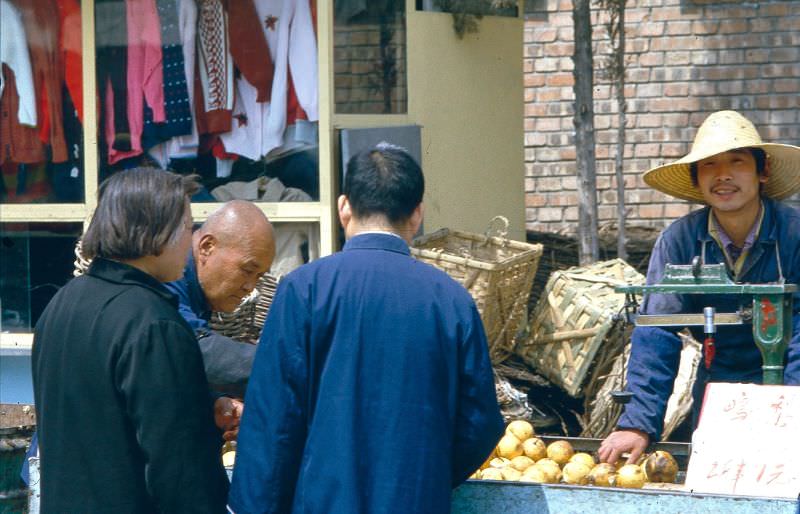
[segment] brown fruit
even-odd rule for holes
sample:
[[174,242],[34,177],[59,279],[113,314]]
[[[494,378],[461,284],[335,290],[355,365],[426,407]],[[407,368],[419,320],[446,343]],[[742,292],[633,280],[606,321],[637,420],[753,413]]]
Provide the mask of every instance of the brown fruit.
[[585,465],[591,469],[595,466],[595,460],[591,455],[587,453],[582,452],[580,453],[576,453],[570,458],[569,462],[579,462]]
[[543,469],[537,466],[531,466],[523,473],[519,480],[519,481],[523,482],[542,483],[548,483],[548,476],[547,472]]
[[508,459],[512,459],[515,457],[523,454],[522,444],[521,444],[520,440],[513,435],[507,434],[500,439],[497,445],[497,452],[498,456]]
[[633,464],[627,464],[618,470],[615,484],[617,487],[628,488],[642,488],[646,480],[644,472],[640,466]]
[[500,469],[489,467],[481,472],[481,480],[504,480]]
[[516,469],[521,472],[525,471],[528,468],[534,464],[534,460],[524,455],[520,455],[522,456],[518,456],[511,460],[510,465],[512,468]]
[[547,478],[547,483],[559,483],[562,477],[562,472],[559,465],[553,460],[548,458],[544,458],[536,462],[535,466],[543,470]]
[[574,454],[574,450],[571,444],[566,441],[561,440],[551,443],[547,448],[547,457],[553,460],[561,466],[567,463]]
[[501,468],[506,467],[510,464],[510,460],[505,458],[499,457],[495,457],[497,458],[492,459],[489,464],[489,467],[500,469]]
[[500,470],[503,480],[510,481],[518,481],[523,473],[512,467],[509,466],[501,469]]
[[678,470],[678,464],[669,452],[659,450],[650,455],[646,460],[643,466],[647,481],[652,482],[656,482],[675,483]]
[[614,465],[607,463],[600,463],[593,468],[590,472],[588,478],[591,485],[606,487],[612,486],[612,478],[614,478],[616,473],[616,468]]
[[569,462],[565,464],[562,471],[563,475],[563,481],[568,484],[577,485],[586,485],[588,482],[588,476],[591,470],[591,468],[583,463],[575,461],[576,462]]
[[516,420],[511,422],[510,422],[506,429],[506,434],[514,435],[519,441],[523,442],[534,435],[534,428],[530,423],[524,420]]
[[540,439],[536,437],[533,437],[526,440],[522,443],[524,454],[528,457],[535,461],[545,458],[547,454],[547,448],[544,442]]

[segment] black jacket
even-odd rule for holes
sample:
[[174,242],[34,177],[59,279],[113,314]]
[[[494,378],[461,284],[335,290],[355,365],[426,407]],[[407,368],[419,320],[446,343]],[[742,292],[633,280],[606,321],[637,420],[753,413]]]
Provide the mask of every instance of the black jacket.
[[36,326],[33,350],[33,377],[41,461],[41,513],[79,513],[224,512],[228,483],[219,455],[221,441],[215,427],[202,360],[193,332],[176,310],[176,299],[153,277],[127,265],[97,257],[86,274],[71,281],[51,300]]

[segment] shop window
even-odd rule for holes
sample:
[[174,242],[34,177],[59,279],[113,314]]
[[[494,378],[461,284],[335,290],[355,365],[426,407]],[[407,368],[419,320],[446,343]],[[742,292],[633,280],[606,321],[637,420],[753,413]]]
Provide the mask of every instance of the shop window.
[[72,276],[75,257],[74,251],[76,242],[82,231],[82,225],[78,223],[1,223],[0,228],[0,252],[3,256],[0,260],[0,310],[2,314],[0,321],[0,332],[25,333],[31,331],[48,302],[56,293]]
[[3,36],[0,100],[0,203],[80,203],[84,201],[81,58],[81,21],[79,0],[4,0],[0,5],[0,30]]
[[100,180],[119,170],[145,165],[200,175],[204,188],[193,200],[214,202],[238,199],[275,202],[319,200],[318,140],[318,96],[316,0],[281,2],[258,0],[247,2],[212,0],[182,0],[170,2],[151,0],[95,0],[95,22],[99,127],[98,131]]
[[442,12],[473,15],[484,15],[518,17],[518,8],[516,0],[417,0],[417,10],[424,11]]
[[405,0],[384,0],[373,2],[346,0],[336,0],[334,4],[334,78],[335,112],[345,114],[398,114],[407,112],[406,29]]

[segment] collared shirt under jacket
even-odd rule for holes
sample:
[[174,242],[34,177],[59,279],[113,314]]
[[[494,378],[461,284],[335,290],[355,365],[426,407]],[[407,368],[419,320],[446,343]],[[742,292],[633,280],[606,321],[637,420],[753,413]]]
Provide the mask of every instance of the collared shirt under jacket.
[[503,432],[483,325],[470,295],[442,271],[412,258],[404,240],[389,234],[361,234],[348,241],[342,252],[308,264],[287,275],[280,283],[261,338],[247,392],[229,504],[237,514],[268,513],[445,514],[450,511],[451,489],[465,480],[489,454]]

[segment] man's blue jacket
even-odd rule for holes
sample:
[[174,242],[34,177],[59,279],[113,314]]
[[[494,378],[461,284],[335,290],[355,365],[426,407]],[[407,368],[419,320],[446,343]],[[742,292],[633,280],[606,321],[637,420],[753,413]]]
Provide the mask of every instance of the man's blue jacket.
[[[618,428],[635,428],[648,433],[652,441],[659,440],[662,432],[666,406],[677,373],[682,345],[676,330],[654,327],[638,327],[633,330],[631,352],[627,377],[627,389],[634,394],[618,423]],[[760,283],[777,282],[782,276],[786,283],[800,284],[800,211],[770,199],[763,198],[764,215],[758,239],[750,250],[737,282]],[[762,358],[753,338],[752,325],[719,326],[716,335],[716,355],[708,372],[701,361],[693,393],[696,416],[702,401],[702,396],[707,382],[737,382],[758,383],[762,381]],[[694,256],[702,256],[706,264],[725,263],[725,257],[720,247],[707,231],[710,208],[706,207],[681,218],[664,230],[656,242],[650,261],[647,276],[647,284],[661,283],[665,264],[690,264]],[[702,313],[705,306],[713,306],[720,313],[737,311],[741,306],[748,307],[753,301],[733,295],[696,295],[648,294],[641,305],[641,314]],[[786,358],[784,382],[791,385],[800,384],[800,293],[795,293],[793,299],[793,334]],[[703,340],[703,327],[692,327],[692,334],[699,341]]]
[[473,301],[466,290],[441,271],[412,258],[404,240],[388,233],[367,233],[350,238],[342,252],[301,267],[282,279],[262,334],[246,397],[229,504],[235,513],[386,513],[445,514],[450,511],[451,488],[464,481],[486,458],[503,432],[503,424],[496,401],[492,369],[483,326]]

